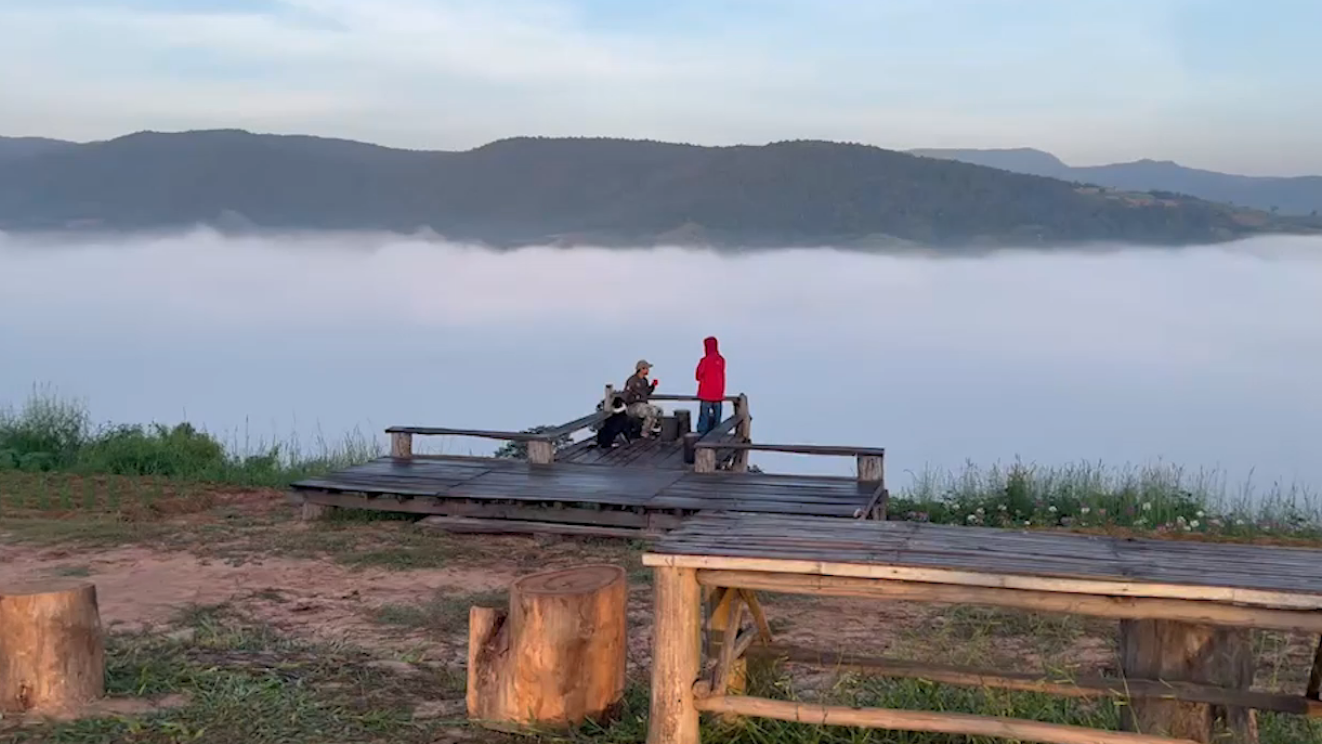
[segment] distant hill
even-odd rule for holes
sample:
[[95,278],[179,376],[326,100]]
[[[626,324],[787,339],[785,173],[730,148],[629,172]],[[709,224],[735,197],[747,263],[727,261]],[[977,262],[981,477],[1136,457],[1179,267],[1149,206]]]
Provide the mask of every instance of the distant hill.
[[1169,244],[1223,240],[1259,232],[1305,228],[1270,216],[1189,198],[1080,188],[1062,181],[859,145],[812,141],[783,142],[762,146],[706,147],[648,141],[578,138],[514,138],[462,152],[411,151],[318,137],[258,135],[232,129],[175,133],[143,132],[98,143],[52,145],[45,151],[8,158],[0,168],[0,230],[98,229],[120,230],[213,224],[228,228],[432,230],[449,238],[506,246],[535,243],[627,245],[674,243],[738,247],[771,245],[944,246],[1116,241]]
[[1253,177],[1189,168],[1170,161],[1145,160],[1097,166],[1071,167],[1049,153],[1029,148],[1013,149],[932,149],[910,150],[911,154],[934,158],[948,159],[1021,173],[1044,176],[1126,190],[1159,190],[1191,195],[1199,198],[1288,214],[1304,215],[1322,213],[1322,176],[1284,177]]
[[12,159],[45,153],[75,146],[75,143],[53,139],[37,137],[6,137],[0,136],[0,162]]

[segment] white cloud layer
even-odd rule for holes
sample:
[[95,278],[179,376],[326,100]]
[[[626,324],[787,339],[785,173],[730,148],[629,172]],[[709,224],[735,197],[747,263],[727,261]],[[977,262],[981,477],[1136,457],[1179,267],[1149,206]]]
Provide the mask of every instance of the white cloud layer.
[[[679,250],[525,250],[501,253],[385,235],[311,235],[229,239],[207,232],[149,237],[34,239],[0,236],[0,347],[9,352],[0,368],[0,403],[19,400],[35,382],[88,398],[98,416],[123,421],[192,419],[222,433],[252,427],[258,436],[379,429],[401,423],[514,429],[582,416],[606,382],[621,383],[638,357],[652,359],[665,391],[687,393],[703,336],[719,335],[730,364],[730,387],[752,396],[760,440],[885,445],[897,484],[926,464],[956,468],[967,458],[984,464],[1017,456],[1048,463],[1094,460],[1137,463],[1161,458],[1191,467],[1224,467],[1232,477],[1322,485],[1314,448],[1322,436],[1322,240],[1268,238],[1214,248],[1077,253],[1008,252],[989,258],[930,259],[814,250],[728,256]],[[837,465],[796,461],[794,468]]]

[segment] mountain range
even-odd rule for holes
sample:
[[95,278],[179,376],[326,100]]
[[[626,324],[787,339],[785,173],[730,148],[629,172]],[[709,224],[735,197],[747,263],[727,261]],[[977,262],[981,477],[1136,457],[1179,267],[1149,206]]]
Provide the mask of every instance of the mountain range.
[[1186,194],[1204,199],[1287,214],[1316,215],[1322,211],[1322,176],[1272,177],[1238,175],[1185,167],[1173,162],[1147,159],[1125,163],[1077,167],[1068,165],[1052,154],[1031,148],[1008,149],[923,149],[907,151],[920,156],[953,160],[1011,171],[1125,190],[1151,191],[1156,190]]
[[1322,229],[1322,222],[1218,203],[1179,194],[1096,187],[940,157],[934,158],[862,145],[816,141],[791,141],[758,146],[709,147],[651,141],[593,138],[511,138],[466,151],[415,151],[313,136],[255,134],[235,129],[170,133],[142,132],[100,142],[74,143],[38,138],[0,139],[0,231],[158,229],[208,224],[230,231],[273,229],[432,231],[452,239],[502,246],[531,244],[594,245],[686,244],[731,247],[835,245],[845,247],[979,246],[1049,244],[1106,241],[1161,244],[1219,241],[1264,232],[1309,232]]

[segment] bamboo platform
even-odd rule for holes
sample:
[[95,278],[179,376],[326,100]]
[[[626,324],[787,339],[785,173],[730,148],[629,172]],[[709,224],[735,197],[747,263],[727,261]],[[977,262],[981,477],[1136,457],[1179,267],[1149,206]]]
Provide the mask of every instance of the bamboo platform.
[[[1256,710],[1322,718],[1322,647],[1313,662],[1308,684],[1299,694],[1254,689],[1254,630],[1322,634],[1322,550],[1196,542],[1123,539],[1056,532],[1037,532],[878,521],[849,521],[768,514],[712,512],[696,515],[652,544],[642,563],[655,569],[655,638],[649,744],[699,744],[699,712],[808,722],[1067,744],[1202,744],[1217,741],[1257,744]],[[781,593],[997,607],[1118,619],[1121,675],[1084,675],[1070,680],[1034,672],[972,668],[847,653],[829,647],[805,648],[775,641],[758,593]],[[1083,698],[1113,698],[1122,701],[1120,732],[1009,718],[930,711],[858,708],[786,701],[743,694],[748,664],[780,661],[965,687],[1007,689]],[[706,633],[706,660],[699,642]]]
[[[593,434],[574,442],[571,436],[595,425],[603,416],[598,412],[544,431],[512,432],[424,427],[391,427],[392,455],[290,485],[290,499],[302,507],[305,518],[316,518],[332,507],[425,514],[423,524],[440,529],[465,532],[523,532],[628,537],[665,532],[696,512],[723,510],[850,519],[884,519],[887,495],[883,474],[883,449],[752,443],[747,397],[736,396],[734,414],[704,436],[688,435],[687,458],[685,437],[641,439],[612,448],[597,447]],[[856,478],[748,472],[748,453],[754,449],[854,457],[859,462]],[[414,454],[412,437],[435,435],[483,437],[522,444],[527,458],[470,457]],[[682,396],[657,396],[665,400],[692,400]]]

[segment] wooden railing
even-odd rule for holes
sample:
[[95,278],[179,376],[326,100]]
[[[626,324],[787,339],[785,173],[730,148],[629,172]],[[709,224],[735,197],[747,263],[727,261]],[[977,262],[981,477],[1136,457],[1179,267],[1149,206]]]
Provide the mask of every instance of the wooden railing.
[[528,461],[535,464],[548,464],[553,463],[557,441],[578,431],[591,426],[604,419],[606,413],[599,411],[561,425],[534,432],[519,432],[438,427],[422,427],[394,426],[385,430],[391,437],[391,457],[409,459],[413,457],[412,439],[414,435],[431,436],[461,436],[522,443],[526,445]]
[[[885,487],[884,470],[885,448],[802,444],[783,444],[741,441],[721,441],[704,437],[696,443],[695,472],[715,472],[717,468],[718,454],[732,451],[743,454],[745,458],[750,451],[761,451],[822,456],[837,456],[854,457],[856,461],[856,478],[861,483],[876,484],[867,506],[855,512],[857,518],[884,518],[888,493]],[[738,472],[746,471],[746,459],[743,468],[735,467]]]

